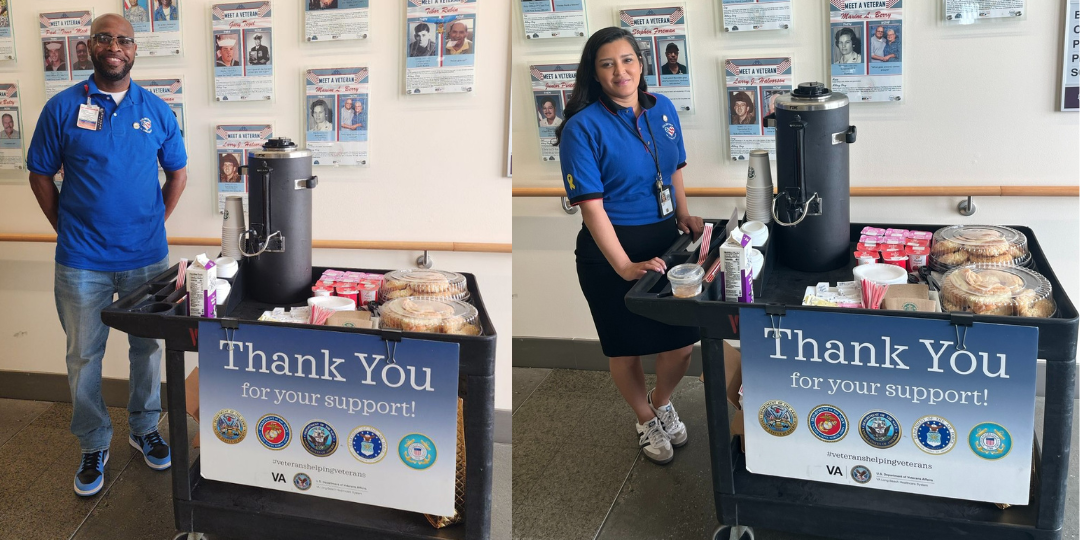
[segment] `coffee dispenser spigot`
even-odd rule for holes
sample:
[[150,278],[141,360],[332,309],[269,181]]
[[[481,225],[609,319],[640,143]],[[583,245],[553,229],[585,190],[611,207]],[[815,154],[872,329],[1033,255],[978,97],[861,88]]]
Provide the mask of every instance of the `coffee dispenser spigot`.
[[[797,113],[789,124],[795,135],[795,147],[794,156],[797,185],[787,187],[774,198],[773,204],[772,215],[777,224],[783,226],[795,226],[809,215],[821,215],[821,199],[816,191],[807,198],[807,190],[805,180],[805,148],[804,139],[807,122],[802,119]],[[786,222],[777,216],[776,205],[782,199],[784,200],[787,216],[794,217],[794,221]]]

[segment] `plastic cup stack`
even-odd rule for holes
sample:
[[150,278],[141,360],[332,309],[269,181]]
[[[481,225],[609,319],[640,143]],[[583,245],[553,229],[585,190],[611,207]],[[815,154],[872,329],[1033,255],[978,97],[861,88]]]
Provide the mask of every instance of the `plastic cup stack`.
[[242,258],[238,243],[241,235],[246,230],[242,196],[236,195],[229,195],[225,199],[222,232],[221,255],[238,260]]
[[745,215],[747,220],[758,221],[764,223],[770,223],[772,218],[773,185],[768,150],[751,150],[750,155],[746,189],[746,210]]

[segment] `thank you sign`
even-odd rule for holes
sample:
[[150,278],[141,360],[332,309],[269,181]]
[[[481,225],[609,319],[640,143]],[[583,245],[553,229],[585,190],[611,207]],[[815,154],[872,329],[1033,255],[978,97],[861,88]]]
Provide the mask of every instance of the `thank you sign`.
[[959,327],[942,320],[789,310],[785,316],[771,318],[761,309],[740,309],[747,468],[754,473],[945,497],[1020,505],[1028,504],[1032,450],[1038,328],[976,323],[970,327]]
[[203,478],[444,516],[454,514],[459,346],[455,343],[408,339],[389,343],[374,335],[252,325],[226,330],[217,322],[201,322],[199,330],[201,470]]

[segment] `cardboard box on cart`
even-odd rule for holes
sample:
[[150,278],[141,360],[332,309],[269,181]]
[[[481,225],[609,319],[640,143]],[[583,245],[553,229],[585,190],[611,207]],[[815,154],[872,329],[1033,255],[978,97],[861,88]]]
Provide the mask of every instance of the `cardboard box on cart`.
[[[730,417],[730,432],[732,437],[739,436],[742,450],[745,454],[744,413],[740,405],[739,392],[742,385],[740,340],[723,340],[723,346],[724,367],[727,386],[725,390],[728,403],[735,411]],[[704,374],[701,379],[704,383]]]

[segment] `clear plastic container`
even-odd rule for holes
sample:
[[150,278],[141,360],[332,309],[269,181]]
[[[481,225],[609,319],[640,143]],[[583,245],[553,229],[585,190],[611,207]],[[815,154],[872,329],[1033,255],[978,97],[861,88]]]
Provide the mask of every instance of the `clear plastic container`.
[[691,298],[696,296],[702,292],[702,280],[704,276],[704,270],[700,265],[689,263],[678,265],[668,270],[667,276],[672,288],[672,292],[673,296],[681,298]]
[[934,233],[929,262],[931,268],[940,272],[970,264],[989,264],[1005,266],[1029,266],[1031,261],[1026,235],[1010,227],[983,225],[955,225],[940,229]]
[[414,298],[394,298],[380,307],[380,327],[406,331],[466,335],[480,335],[482,330],[478,318],[478,312],[475,307],[462,301],[447,299]]
[[1056,313],[1056,306],[1053,300],[1051,284],[1042,276],[1031,269],[987,264],[977,264],[954,269],[944,275],[941,288],[941,302],[944,311],[966,311],[974,314],[1050,318]]
[[465,300],[469,298],[465,277],[459,273],[437,270],[411,269],[393,271],[385,274],[382,287],[379,293],[379,299],[385,302],[398,298],[405,298],[409,297]]

